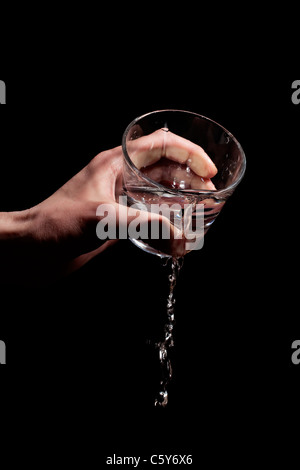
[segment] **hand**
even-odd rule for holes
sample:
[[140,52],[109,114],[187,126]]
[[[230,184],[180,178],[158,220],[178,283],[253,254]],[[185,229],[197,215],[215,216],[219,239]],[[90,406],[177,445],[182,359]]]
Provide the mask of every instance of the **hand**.
[[[99,220],[97,213],[98,206],[102,204],[110,204],[115,209],[117,226],[128,225],[136,215],[131,213],[127,207],[119,205],[116,200],[116,192],[122,175],[123,161],[122,147],[118,147],[100,153],[84,168],[51,196],[33,208],[20,212],[0,214],[0,253],[2,260],[0,271],[0,278],[4,281],[19,283],[40,284],[51,281],[80,267],[114,243],[116,240],[101,241],[96,235],[96,227]],[[173,134],[172,158],[182,160],[190,158],[193,163],[193,168],[207,177],[214,174],[216,170],[213,164],[201,148]],[[152,149],[148,149],[148,153],[144,153],[144,164],[149,164],[148,157],[152,159],[161,142],[161,136],[159,132],[152,135]],[[157,217],[160,223],[170,225],[168,219],[159,215],[154,216],[147,212],[139,212],[140,221],[149,224],[151,217]],[[171,239],[162,241],[171,245],[171,249],[176,255],[176,244],[172,245],[175,227],[171,226]],[[160,158],[157,151],[154,158]],[[138,140],[144,139],[145,146],[147,142],[146,137]]]
[[[160,129],[151,134],[132,141],[127,142],[127,148],[131,159],[137,168],[152,179],[157,182],[166,184],[168,176],[173,180],[173,176],[178,181],[183,180],[191,187],[188,189],[211,190],[217,190],[211,180],[217,173],[217,169],[213,162],[202,148],[190,141],[170,132]],[[179,164],[175,168],[167,161],[170,160]],[[190,174],[186,172],[186,166],[190,170]]]

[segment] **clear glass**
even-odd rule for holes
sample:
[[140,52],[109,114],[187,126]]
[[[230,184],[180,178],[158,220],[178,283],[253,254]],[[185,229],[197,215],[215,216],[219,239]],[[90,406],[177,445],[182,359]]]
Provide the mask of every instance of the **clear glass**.
[[[178,110],[161,110],[149,113],[139,117],[129,124],[123,135],[122,146],[124,156],[123,187],[122,194],[127,197],[127,205],[142,204],[150,212],[152,204],[179,204],[183,210],[174,217],[182,217],[185,205],[192,204],[195,209],[191,214],[192,224],[197,220],[197,204],[204,204],[204,235],[212,224],[244,175],[246,164],[245,154],[241,146],[235,137],[221,125],[206,117],[191,112]],[[168,243],[158,240],[131,238],[132,242],[140,248],[161,257],[174,257],[174,243]],[[176,246],[176,254],[184,255],[187,251],[183,240],[177,240],[176,244],[181,244],[180,250]],[[207,169],[208,157],[212,163],[215,171]],[[170,219],[171,224],[175,221]]]
[[179,228],[184,237],[164,239],[160,236],[140,237],[132,237],[131,241],[140,248],[150,253],[171,259],[171,272],[169,276],[169,292],[166,305],[166,320],[162,338],[153,345],[158,351],[160,367],[160,383],[154,405],[165,407],[168,403],[168,386],[172,378],[172,351],[174,347],[174,339],[173,334],[175,323],[174,307],[175,301],[175,287],[185,254],[193,249],[186,243],[187,237],[185,226],[197,227],[200,218],[201,226],[200,238],[204,239],[205,234],[244,175],[246,164],[245,156],[242,147],[232,134],[219,124],[208,118],[191,112],[176,110],[163,110],[149,113],[134,120],[124,132],[122,144],[124,156],[124,164],[122,190],[123,200],[129,207],[134,206],[148,212],[155,212],[155,207],[163,206],[174,209],[163,213],[168,214],[167,225]]

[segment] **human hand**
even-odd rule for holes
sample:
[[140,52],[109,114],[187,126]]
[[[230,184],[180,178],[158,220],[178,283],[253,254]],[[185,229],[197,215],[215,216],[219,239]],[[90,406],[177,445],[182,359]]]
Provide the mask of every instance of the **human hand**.
[[153,180],[161,184],[168,186],[175,180],[184,182],[186,187],[182,189],[213,190],[217,190],[211,180],[217,173],[217,169],[211,159],[201,147],[192,142],[169,131],[163,129],[159,129],[153,133],[132,141],[127,142],[127,149],[132,161],[138,169]]
[[[116,215],[117,227],[127,225],[136,217],[137,212],[119,204],[116,199],[116,192],[122,176],[123,162],[122,147],[117,147],[100,153],[85,167],[52,195],[41,203],[25,211],[0,215],[0,229],[1,239],[0,248],[4,260],[0,274],[2,279],[22,283],[39,284],[50,281],[78,269],[117,240],[99,240],[96,234],[96,227],[100,219],[98,207],[103,204],[110,204]],[[202,149],[188,141],[172,134],[172,152],[164,156],[178,161],[191,160],[191,166],[200,178],[204,178],[202,184],[208,185],[207,189],[212,189],[210,178],[217,172],[214,165]],[[145,168],[155,159],[162,158],[158,150],[161,145],[162,132],[158,131],[151,136],[143,137],[143,153],[139,154]],[[148,224],[156,217],[160,224],[170,224],[166,217],[139,210],[139,221]],[[176,251],[179,247],[178,240],[174,240],[175,227],[171,226],[170,239],[162,242],[168,245],[169,252],[174,256],[180,254]]]

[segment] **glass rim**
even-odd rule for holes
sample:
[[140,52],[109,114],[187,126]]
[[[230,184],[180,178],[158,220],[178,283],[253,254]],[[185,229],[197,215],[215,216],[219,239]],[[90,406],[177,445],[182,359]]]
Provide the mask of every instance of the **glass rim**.
[[[245,153],[241,145],[234,135],[223,126],[212,119],[194,112],[176,109],[164,109],[160,110],[152,111],[139,116],[129,123],[124,132],[122,138],[122,150],[126,161],[134,172],[140,177],[165,192],[173,194],[192,195],[206,195],[221,196],[236,188],[244,176],[246,168],[246,158]],[[126,139],[130,129],[140,120],[150,115],[165,112],[170,112],[185,113],[211,122],[220,128],[228,134],[230,138],[234,141],[238,148],[242,157],[242,164],[237,180],[225,188],[218,190],[192,189],[194,190],[186,189],[171,189],[155,181],[143,173],[135,166],[130,157],[127,150]]]

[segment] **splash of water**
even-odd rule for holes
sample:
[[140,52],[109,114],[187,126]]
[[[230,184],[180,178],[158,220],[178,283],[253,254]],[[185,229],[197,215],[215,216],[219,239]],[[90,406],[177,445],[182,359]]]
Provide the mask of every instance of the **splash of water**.
[[184,258],[175,258],[171,258],[171,273],[169,276],[169,292],[166,309],[167,319],[164,329],[164,340],[156,344],[156,348],[158,349],[161,375],[160,382],[160,390],[156,399],[155,400],[154,405],[164,407],[168,404],[168,392],[167,388],[172,378],[173,373],[171,361],[169,357],[169,349],[174,347],[174,339],[173,334],[175,323],[175,317],[174,313],[175,307],[175,300],[174,291],[179,273],[182,267]]

